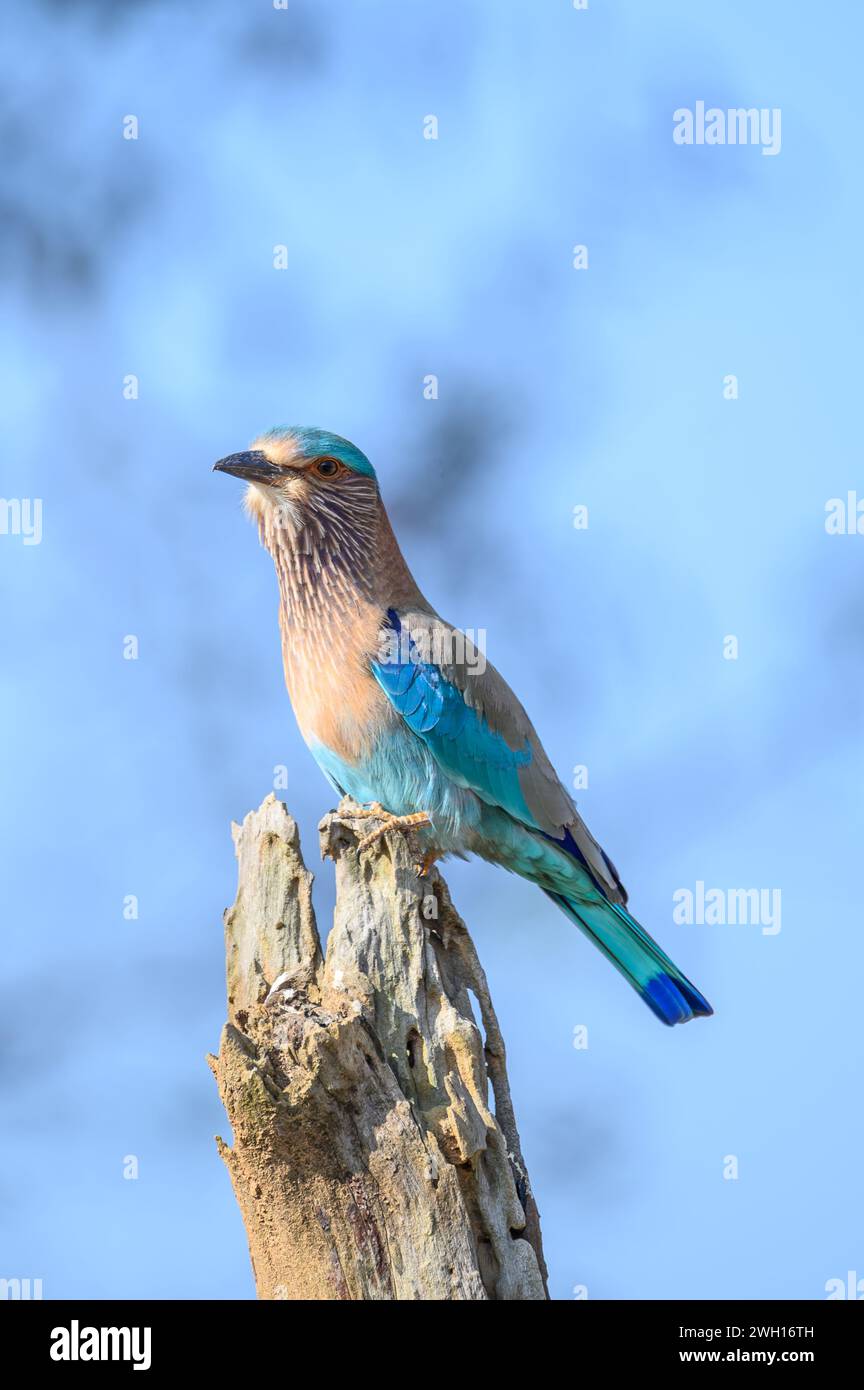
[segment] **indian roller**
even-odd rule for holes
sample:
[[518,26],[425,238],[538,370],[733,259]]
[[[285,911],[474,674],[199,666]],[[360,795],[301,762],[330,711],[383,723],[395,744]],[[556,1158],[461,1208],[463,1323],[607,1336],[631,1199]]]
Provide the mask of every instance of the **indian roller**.
[[627,910],[627,894],[614,864],[590,833],[553,768],[526,713],[507,683],[465,635],[445,622],[420,592],[402,555],[382,501],[376,473],[368,458],[348,440],[318,428],[280,427],[261,435],[248,450],[221,458],[213,467],[247,482],[245,506],[275,564],[279,593],[279,621],[286,684],[303,738],[336,792],[352,797],[379,825],[359,843],[361,849],[390,827],[415,830],[425,851],[424,870],[438,857],[474,853],[524,877],[541,888],[619,970],[660,1020],[669,1025],[712,1014],[711,1006]]

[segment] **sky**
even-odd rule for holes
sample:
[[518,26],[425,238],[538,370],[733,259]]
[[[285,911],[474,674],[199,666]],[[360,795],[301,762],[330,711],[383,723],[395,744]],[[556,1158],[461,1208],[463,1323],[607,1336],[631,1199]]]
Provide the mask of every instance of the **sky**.
[[[212,1136],[229,1132],[207,1064],[225,1015],[221,917],[235,890],[230,827],[270,791],[283,764],[325,932],[333,909],[332,865],[318,864],[316,826],[333,797],[298,735],[282,681],[272,567],[240,509],[240,486],[210,465],[277,423],[315,424],[348,436],[373,460],[396,531],[423,592],[457,626],[486,630],[488,655],[516,689],[580,810],[623,874],[634,912],[714,1004],[714,1018],[666,1030],[538,890],[478,861],[443,870],[485,966],[507,1046],[515,1109],[542,1222],[553,1298],[825,1298],[828,1282],[864,1268],[860,1189],[862,722],[864,535],[825,529],[831,500],[861,494],[860,54],[864,18],[851,3],[592,0],[581,10],[567,0],[289,0],[289,5],[43,0],[6,16],[2,97],[3,498],[20,506],[0,509],[3,956],[0,983],[0,1278],[41,1279],[44,1297],[253,1298],[242,1222]],[[676,143],[676,110],[779,110],[780,146]],[[703,891],[763,890],[768,911],[746,924],[676,920],[675,903]]]

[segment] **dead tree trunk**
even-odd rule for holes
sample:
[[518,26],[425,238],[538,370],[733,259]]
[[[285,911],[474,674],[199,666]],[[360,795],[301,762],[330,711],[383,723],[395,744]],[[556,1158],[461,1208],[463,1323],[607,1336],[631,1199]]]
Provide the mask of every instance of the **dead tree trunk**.
[[358,857],[357,840],[371,828],[368,820],[352,820],[349,800],[320,824],[321,852],[336,861],[337,904],[324,961],[311,901],[312,878],[301,857],[297,827],[283,804],[271,795],[233,831],[239,867],[237,901],[225,914],[228,1014],[217,1057],[210,1060],[233,1132],[233,1148],[217,1138],[245,1223],[259,1298],[313,1300],[541,1300],[547,1297],[538,1215],[521,1155],[507,1079],[503,1041],[475,949],[437,869],[421,879],[404,834],[390,832]]

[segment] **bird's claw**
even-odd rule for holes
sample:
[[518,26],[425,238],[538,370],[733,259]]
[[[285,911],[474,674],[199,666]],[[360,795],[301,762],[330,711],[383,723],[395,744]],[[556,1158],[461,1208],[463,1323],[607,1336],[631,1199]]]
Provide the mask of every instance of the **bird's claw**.
[[389,831],[396,830],[406,833],[413,829],[431,825],[430,817],[425,811],[399,816],[390,813],[374,803],[372,808],[354,812],[355,816],[378,819],[381,823],[372,831],[360,839],[357,846],[358,855],[375,843]]
[[439,856],[433,849],[424,854],[423,858],[415,866],[418,877],[424,879],[428,877],[431,870]]

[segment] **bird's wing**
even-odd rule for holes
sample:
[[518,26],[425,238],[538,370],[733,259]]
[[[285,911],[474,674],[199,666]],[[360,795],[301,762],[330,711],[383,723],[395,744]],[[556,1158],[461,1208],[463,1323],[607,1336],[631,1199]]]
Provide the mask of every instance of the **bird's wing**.
[[583,862],[611,900],[626,903],[626,893],[614,866],[589,832],[557,776],[522,705],[502,677],[464,634],[429,612],[390,609],[382,626],[377,655],[371,662],[372,672],[390,701],[410,729],[422,739],[441,768],[460,785],[470,788],[484,801],[503,810],[530,829],[562,842],[562,846]]

